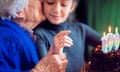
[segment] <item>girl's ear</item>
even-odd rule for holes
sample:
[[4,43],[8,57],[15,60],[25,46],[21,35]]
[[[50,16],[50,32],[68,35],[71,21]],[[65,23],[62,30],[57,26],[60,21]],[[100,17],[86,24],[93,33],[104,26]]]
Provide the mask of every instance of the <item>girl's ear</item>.
[[74,1],[71,7],[71,12],[75,11],[77,5],[76,1],[75,3]]

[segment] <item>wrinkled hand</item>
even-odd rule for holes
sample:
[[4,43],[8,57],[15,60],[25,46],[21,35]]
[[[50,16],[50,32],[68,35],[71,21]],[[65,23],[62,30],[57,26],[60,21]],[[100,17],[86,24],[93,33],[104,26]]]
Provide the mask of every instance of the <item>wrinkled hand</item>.
[[46,56],[41,60],[40,61],[35,67],[35,68],[32,69],[31,72],[65,72],[67,63],[67,60],[65,54],[54,54],[54,55],[49,53],[47,56]]
[[54,43],[53,47],[51,47],[49,51],[47,56],[46,56],[41,60],[40,61],[35,67],[36,68],[34,68],[30,71],[35,72],[65,72],[67,63],[68,63],[66,56],[63,52],[63,49],[65,46],[70,47],[72,45],[73,45],[72,39],[68,36],[71,32],[68,30],[64,30],[66,31],[62,31],[57,34],[54,38]]
[[60,32],[54,37],[54,46],[53,44],[54,52],[57,53],[62,53],[63,52],[63,48],[66,46],[69,47],[73,45],[73,41],[72,40],[68,35],[72,32],[68,30],[65,30]]

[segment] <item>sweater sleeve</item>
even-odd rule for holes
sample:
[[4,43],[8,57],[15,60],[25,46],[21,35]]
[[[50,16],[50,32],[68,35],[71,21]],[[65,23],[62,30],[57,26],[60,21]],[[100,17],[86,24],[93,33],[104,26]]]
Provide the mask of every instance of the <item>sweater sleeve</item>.
[[[18,60],[18,56],[14,55],[14,51],[13,50],[9,50],[10,48],[7,48],[7,46],[6,45],[10,45],[8,44],[9,42],[6,42],[6,44],[3,43],[4,41],[0,38],[0,72],[30,72],[30,70],[22,70],[20,65],[20,61]],[[13,51],[13,54],[12,51]],[[12,54],[12,56],[11,55]],[[10,52],[11,51],[11,52]],[[17,53],[16,54],[17,54]]]
[[9,62],[8,62],[6,57],[4,55],[4,51],[5,47],[0,43],[0,72],[30,72],[30,70],[23,71],[19,69],[15,68],[12,68],[9,64]]
[[45,43],[46,45],[45,41],[40,37],[42,36],[37,36],[36,39],[37,37],[36,41],[36,45],[38,49],[39,53],[40,59],[46,55],[47,55],[48,51],[46,46]]
[[101,41],[100,38],[101,40],[101,35],[94,30],[90,27],[86,25],[84,25],[84,27],[86,35],[84,36],[86,36],[86,40],[87,44],[89,44],[96,47],[97,45],[101,45]]
[[41,59],[45,56],[47,55],[48,51],[48,49],[45,37],[44,34],[45,36],[44,31],[43,29],[39,29],[39,28],[35,30],[34,33],[36,35],[36,39],[35,43],[37,47],[39,55],[40,60]]

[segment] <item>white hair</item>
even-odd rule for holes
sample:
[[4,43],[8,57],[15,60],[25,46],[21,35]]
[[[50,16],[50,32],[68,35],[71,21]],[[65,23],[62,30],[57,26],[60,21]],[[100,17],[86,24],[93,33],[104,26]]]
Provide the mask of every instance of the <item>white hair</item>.
[[16,13],[21,11],[27,6],[28,2],[28,0],[0,0],[0,14],[4,15],[4,13],[7,13],[14,18],[16,17]]

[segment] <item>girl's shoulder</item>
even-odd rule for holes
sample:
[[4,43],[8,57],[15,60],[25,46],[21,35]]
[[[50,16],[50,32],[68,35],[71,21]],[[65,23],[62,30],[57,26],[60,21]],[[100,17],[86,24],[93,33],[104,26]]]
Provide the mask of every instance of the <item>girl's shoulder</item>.
[[46,29],[44,29],[44,27],[39,26],[33,30],[33,33],[36,35],[43,35],[43,33],[44,33]]
[[85,23],[78,21],[74,21],[76,22],[72,22],[71,25],[76,27],[78,28],[85,29],[90,27]]

